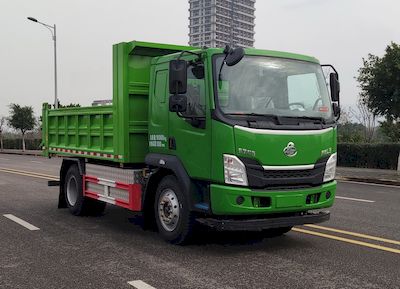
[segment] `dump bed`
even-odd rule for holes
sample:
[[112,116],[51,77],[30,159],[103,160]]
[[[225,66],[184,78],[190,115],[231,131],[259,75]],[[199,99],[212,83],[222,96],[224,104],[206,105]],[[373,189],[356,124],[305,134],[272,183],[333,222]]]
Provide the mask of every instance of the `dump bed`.
[[51,109],[47,103],[43,105],[42,126],[44,156],[50,155],[79,156],[123,163],[143,163],[148,150],[148,104],[152,58],[185,50],[193,50],[191,47],[141,42],[133,41],[133,42],[114,44],[113,49],[113,105],[103,106]]

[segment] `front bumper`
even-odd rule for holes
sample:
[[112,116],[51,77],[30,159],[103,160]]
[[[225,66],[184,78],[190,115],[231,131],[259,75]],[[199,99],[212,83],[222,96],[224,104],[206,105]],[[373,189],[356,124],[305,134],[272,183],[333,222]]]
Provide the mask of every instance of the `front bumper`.
[[[254,190],[247,188],[213,184],[210,187],[211,210],[214,215],[249,215],[270,214],[281,213],[304,212],[311,210],[326,208],[332,206],[334,201],[336,190],[336,180],[317,187],[285,190],[273,190],[269,191],[263,190]],[[242,202],[238,202],[239,197]]]
[[324,222],[329,220],[330,216],[330,212],[321,212],[317,213],[309,213],[297,216],[254,219],[237,220],[233,219],[223,219],[223,220],[212,218],[201,218],[196,220],[204,225],[205,225],[220,231],[224,230],[231,231],[259,231],[267,229],[277,228],[288,227],[307,224],[312,224]]

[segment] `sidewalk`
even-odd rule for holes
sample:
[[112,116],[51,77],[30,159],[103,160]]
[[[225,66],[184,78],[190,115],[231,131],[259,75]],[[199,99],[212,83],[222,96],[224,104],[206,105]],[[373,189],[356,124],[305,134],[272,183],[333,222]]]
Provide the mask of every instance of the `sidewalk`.
[[15,149],[5,149],[2,151],[0,151],[0,154],[10,154],[25,155],[40,156],[42,155],[42,151],[40,150],[28,150],[24,151]]
[[363,182],[381,184],[393,185],[400,186],[400,171],[391,170],[375,169],[356,168],[346,167],[337,167],[337,180],[345,180]]

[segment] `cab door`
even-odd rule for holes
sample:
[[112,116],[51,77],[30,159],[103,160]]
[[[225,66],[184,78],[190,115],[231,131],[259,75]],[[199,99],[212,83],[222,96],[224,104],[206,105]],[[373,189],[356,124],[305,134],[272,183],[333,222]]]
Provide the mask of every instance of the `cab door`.
[[151,153],[159,153],[164,154],[169,153],[168,142],[169,128],[169,120],[168,122],[169,114],[168,91],[168,68],[167,64],[160,64],[154,68],[154,77],[149,100],[150,109],[149,130],[149,149]]
[[170,153],[176,155],[183,164],[190,177],[198,179],[210,179],[211,173],[211,119],[208,98],[209,94],[206,77],[206,73],[202,73],[202,77],[195,71],[199,69],[199,64],[189,64],[187,68],[187,110],[183,113],[169,112],[169,137],[168,142]]

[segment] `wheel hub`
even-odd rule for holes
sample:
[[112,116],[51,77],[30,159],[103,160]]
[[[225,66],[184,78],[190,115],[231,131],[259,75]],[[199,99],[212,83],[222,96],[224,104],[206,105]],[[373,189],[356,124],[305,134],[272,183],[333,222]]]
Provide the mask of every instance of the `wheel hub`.
[[78,197],[78,184],[76,179],[75,176],[71,176],[68,181],[67,184],[67,188],[66,192],[67,200],[70,206],[74,206],[76,204]]
[[158,212],[160,222],[164,229],[170,232],[176,229],[178,223],[180,210],[179,206],[179,202],[177,197],[174,191],[170,189],[165,189],[161,194],[159,199]]

